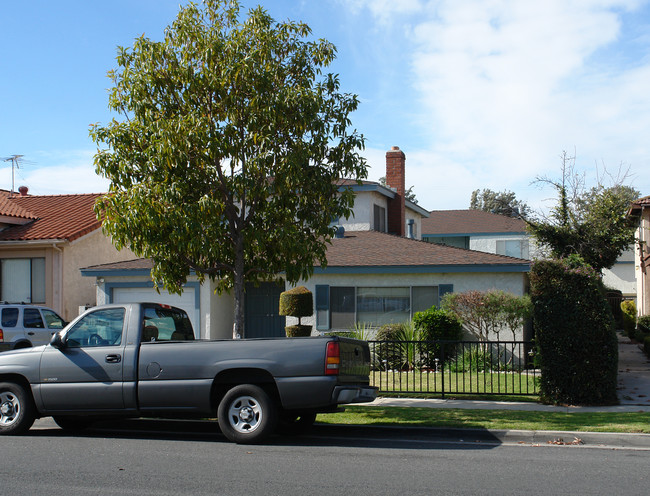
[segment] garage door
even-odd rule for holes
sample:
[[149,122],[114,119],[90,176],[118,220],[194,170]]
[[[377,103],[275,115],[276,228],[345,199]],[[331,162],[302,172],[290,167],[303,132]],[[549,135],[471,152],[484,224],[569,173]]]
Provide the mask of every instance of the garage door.
[[185,287],[181,295],[172,294],[161,289],[159,295],[154,288],[131,287],[126,288],[113,288],[112,293],[112,301],[115,303],[134,303],[149,302],[165,304],[177,307],[185,310],[190,318],[196,337],[199,338],[200,323],[199,310],[196,306],[195,293],[195,288],[191,287]]

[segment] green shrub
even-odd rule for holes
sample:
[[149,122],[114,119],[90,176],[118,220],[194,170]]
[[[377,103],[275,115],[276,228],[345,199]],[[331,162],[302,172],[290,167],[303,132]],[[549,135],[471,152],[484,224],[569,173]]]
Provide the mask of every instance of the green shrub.
[[547,403],[584,405],[593,404],[613,404],[617,402],[616,388],[617,384],[618,346],[612,314],[604,295],[604,290],[600,276],[596,271],[575,261],[559,260],[545,260],[536,262],[532,265],[530,275],[534,322],[541,369],[540,396]]
[[643,330],[647,333],[650,333],[650,315],[645,315],[637,318],[637,327]]
[[313,296],[311,292],[303,286],[299,286],[287,291],[281,292],[279,303],[279,314],[283,316],[290,316],[298,318],[298,325],[286,326],[285,330],[287,337],[304,336],[309,336],[311,333],[311,326],[302,325],[301,318],[313,315]]
[[626,300],[621,303],[622,316],[623,320],[623,328],[626,335],[631,338],[633,337],[636,326],[637,310],[634,301],[630,300]]
[[285,332],[287,337],[303,337],[311,335],[312,325],[302,325],[291,325],[285,327]]
[[403,369],[408,356],[407,344],[399,342],[404,340],[407,330],[404,323],[390,323],[382,326],[377,330],[376,340],[380,342],[376,344],[375,353],[376,360],[379,362],[377,366],[382,369],[399,370]]
[[[419,333],[419,336],[422,341],[427,341],[450,340],[457,341],[462,338],[462,325],[459,319],[454,315],[446,311],[434,307],[422,312],[416,312],[413,318],[413,324]],[[442,360],[442,348],[441,344],[435,343],[428,343],[423,345],[422,350],[424,358],[424,365],[430,368],[435,368],[435,358]],[[452,355],[450,346],[446,346],[445,350],[447,354]]]
[[485,349],[485,345],[481,343],[480,346],[473,346],[469,348],[463,347],[462,351],[446,365],[447,369],[451,372],[482,372],[491,370],[491,358],[489,352]]
[[313,315],[313,295],[308,289],[303,286],[299,286],[287,291],[285,291],[280,294],[279,308],[279,314],[283,316],[291,316],[299,318]]

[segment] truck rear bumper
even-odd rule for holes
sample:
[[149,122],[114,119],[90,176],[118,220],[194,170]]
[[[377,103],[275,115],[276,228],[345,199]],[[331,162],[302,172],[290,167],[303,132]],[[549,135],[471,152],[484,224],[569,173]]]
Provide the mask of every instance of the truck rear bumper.
[[377,396],[378,388],[369,386],[335,386],[332,396],[332,403],[337,404],[344,404],[355,403],[372,402]]

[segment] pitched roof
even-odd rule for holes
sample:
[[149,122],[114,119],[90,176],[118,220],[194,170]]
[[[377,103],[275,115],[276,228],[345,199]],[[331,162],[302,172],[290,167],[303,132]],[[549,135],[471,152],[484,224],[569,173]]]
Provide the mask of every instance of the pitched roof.
[[522,219],[509,217],[504,215],[496,214],[479,210],[467,209],[469,210],[437,210],[431,211],[429,217],[422,220],[422,235],[476,234],[497,233],[522,233],[526,231],[526,224]]
[[650,196],[646,196],[639,199],[631,203],[631,205],[627,213],[628,216],[635,216],[640,214],[644,208],[650,207]]
[[99,228],[102,224],[96,217],[93,208],[96,200],[101,194],[17,196],[10,197],[8,192],[0,191],[0,215],[30,219],[27,223],[6,228],[0,232],[0,241],[19,241],[50,240],[55,239],[72,241]]
[[350,231],[345,233],[344,238],[334,238],[331,245],[327,251],[328,268],[341,267],[425,267],[468,268],[482,266],[508,266],[512,269],[517,267],[527,271],[531,261],[506,256],[436,244],[392,235],[375,231]]
[[[374,271],[382,272],[389,269],[406,273],[427,270],[434,272],[480,271],[525,272],[529,271],[530,261],[506,256],[452,247],[401,237],[375,231],[347,231],[343,238],[332,238],[327,250],[328,267],[324,269],[317,268],[317,272],[349,272],[360,269],[367,272]],[[134,260],[97,265],[82,269],[83,274],[89,276],[108,275],[123,271],[149,271],[152,266],[150,259]]]

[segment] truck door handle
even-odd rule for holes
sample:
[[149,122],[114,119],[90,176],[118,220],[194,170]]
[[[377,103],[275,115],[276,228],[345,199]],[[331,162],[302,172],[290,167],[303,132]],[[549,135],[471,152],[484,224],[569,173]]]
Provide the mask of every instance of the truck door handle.
[[27,334],[31,336],[32,336],[36,333],[32,332],[28,332]]
[[110,355],[106,355],[105,360],[108,363],[120,363],[121,361],[121,355],[117,354],[112,354]]

